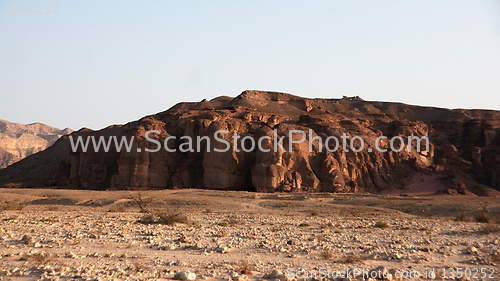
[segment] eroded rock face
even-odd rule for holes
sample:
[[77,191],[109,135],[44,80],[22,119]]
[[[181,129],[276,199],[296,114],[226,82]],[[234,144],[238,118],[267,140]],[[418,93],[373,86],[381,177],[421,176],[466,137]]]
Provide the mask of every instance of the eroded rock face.
[[63,135],[69,134],[73,131],[69,129],[60,130],[40,123],[36,123],[27,125],[9,122],[4,120],[0,120],[0,169],[4,168],[11,164],[16,162],[26,157],[43,150],[54,143],[59,138]]
[[[500,112],[483,110],[452,110],[413,106],[394,103],[366,102],[359,98],[327,99],[308,99],[282,93],[253,91],[245,91],[236,98],[222,97],[197,103],[181,103],[164,112],[121,126],[112,126],[99,131],[83,130],[73,133],[72,136],[135,137],[131,152],[116,152],[113,144],[110,152],[69,152],[68,137],[62,138],[53,147],[60,152],[58,165],[52,167],[49,175],[34,175],[29,179],[13,176],[14,172],[28,171],[40,159],[53,158],[50,152],[30,157],[11,169],[0,172],[0,184],[15,181],[32,185],[52,184],[80,188],[106,189],[111,188],[202,188],[236,190],[251,190],[267,192],[282,191],[290,192],[299,191],[350,192],[373,191],[400,185],[411,172],[441,173],[446,175],[451,187],[460,182],[472,189],[483,184],[495,187],[500,186],[497,178],[500,168]],[[382,135],[389,137],[400,136],[406,140],[409,136],[430,137],[429,151],[417,152],[417,142],[399,152],[379,152],[374,148],[375,140]],[[355,136],[363,137],[365,149],[359,152],[338,150],[334,152],[327,151],[316,139],[334,136],[340,140],[344,133],[351,138]],[[177,152],[161,149],[157,152],[147,152],[144,148],[155,149],[157,145],[145,139],[147,130],[157,130],[157,134],[149,135],[163,145],[167,137],[177,137],[167,142],[168,148]],[[289,134],[290,130],[301,130],[307,133],[306,140],[289,148]],[[269,153],[256,148],[244,152],[242,145],[249,149],[250,142],[241,143],[245,135],[257,140],[267,137],[261,144],[264,149],[269,148]],[[224,149],[226,145],[213,139],[215,132],[221,130],[230,132],[219,137],[229,141],[230,149],[226,152],[218,152],[214,149]],[[181,136],[188,136],[193,140],[192,151],[179,153],[179,148],[187,145]],[[276,141],[282,138],[285,151],[275,149]],[[235,146],[231,137],[235,132],[240,138]],[[379,147],[388,148],[389,140],[382,140]],[[297,133],[291,136],[296,140],[303,138]],[[425,143],[421,143],[421,149],[425,150]]]

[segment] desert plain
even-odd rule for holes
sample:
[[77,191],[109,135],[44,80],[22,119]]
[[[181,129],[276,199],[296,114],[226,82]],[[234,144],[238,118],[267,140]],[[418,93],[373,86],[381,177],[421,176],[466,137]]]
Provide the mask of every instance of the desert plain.
[[52,189],[0,189],[0,280],[192,280],[322,280],[500,280],[500,228],[498,222],[500,203],[497,197],[486,197],[458,195],[368,194],[298,193],[267,193],[189,189],[136,191],[99,191]]

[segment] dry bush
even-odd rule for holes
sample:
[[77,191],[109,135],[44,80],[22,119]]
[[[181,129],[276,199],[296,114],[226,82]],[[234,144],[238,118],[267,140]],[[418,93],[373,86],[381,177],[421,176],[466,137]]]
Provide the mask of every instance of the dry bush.
[[478,232],[485,234],[494,233],[500,232],[500,226],[497,224],[490,223],[485,225],[478,230]]
[[476,213],[475,219],[477,222],[484,223],[489,223],[491,220],[490,214],[486,211],[480,211],[477,215]]
[[344,216],[345,217],[351,214],[351,210],[350,209],[346,207],[341,207],[343,208],[340,208],[338,212],[340,216]]
[[387,222],[381,221],[377,221],[379,222],[376,222],[375,226],[382,229],[390,228],[389,224]]
[[59,206],[55,205],[50,205],[46,207],[46,210],[49,211],[58,211],[60,210]]
[[495,262],[500,262],[500,255],[498,254],[491,254],[491,259]]
[[109,212],[121,212],[119,213],[127,212],[127,208],[123,205],[118,205],[120,206],[111,206],[108,211]]
[[252,270],[253,268],[249,265],[247,261],[243,260],[242,259],[239,263],[238,271],[237,271],[239,274],[250,275],[252,274]]
[[141,213],[150,213],[148,207],[152,202],[152,198],[145,197],[142,193],[138,191],[139,192],[132,193],[128,196],[128,200],[129,198],[135,206],[138,207]]
[[321,214],[319,210],[318,209],[314,209],[309,211],[311,217],[312,216],[319,216]]
[[22,203],[16,200],[13,201],[5,202],[4,203],[0,205],[0,210],[20,210],[24,209],[27,205],[28,204],[24,202]]
[[228,221],[229,224],[231,225],[235,225],[242,224],[240,225],[246,224],[246,222],[242,220],[238,220],[236,217],[230,217]]
[[455,220],[458,221],[469,221],[469,219],[466,215],[465,213],[467,212],[467,208],[466,208],[462,206],[461,208],[460,206],[460,212],[457,216]]
[[323,235],[318,235],[316,238],[318,242],[325,242],[326,241],[326,237]]
[[158,214],[160,224],[171,225],[175,224],[176,223],[188,224],[189,222],[186,216],[179,212],[163,212]]
[[38,264],[43,265],[44,265],[54,260],[54,256],[51,255],[51,254],[43,252],[41,252],[37,253],[24,255],[19,259],[22,261],[24,261],[31,260]]
[[162,212],[148,213],[141,217],[141,219],[137,221],[138,223],[147,224],[154,224],[173,225],[177,223],[188,224],[189,222],[186,216],[181,213],[182,212],[176,212],[170,211],[168,212]]
[[207,210],[206,208],[204,212],[208,214],[213,213],[213,210],[209,208],[207,208]]
[[429,232],[431,232],[431,229],[429,227],[425,226],[423,227],[422,227],[418,230]]
[[300,227],[308,227],[311,225],[309,223],[305,222],[298,225]]
[[20,183],[6,183],[5,186],[7,188],[18,188],[22,187],[22,184]]
[[138,272],[142,272],[150,270],[149,269],[149,267],[141,263],[137,262],[135,263],[134,264],[133,270]]
[[345,257],[340,261],[343,263],[360,263],[367,259],[368,259],[368,257],[364,255],[359,255],[353,254]]
[[324,249],[320,254],[323,259],[325,260],[329,260],[333,258],[333,253],[328,249]]

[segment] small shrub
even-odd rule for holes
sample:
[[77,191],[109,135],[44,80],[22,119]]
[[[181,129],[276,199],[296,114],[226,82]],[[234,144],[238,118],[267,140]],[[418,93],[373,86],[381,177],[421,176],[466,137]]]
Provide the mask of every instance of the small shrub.
[[494,262],[500,262],[500,255],[498,254],[493,254],[492,253],[491,258]]
[[418,230],[429,232],[431,231],[429,227],[422,227]]
[[164,212],[158,214],[160,224],[171,225],[178,223],[187,224],[188,220],[186,216],[185,217],[182,213],[176,212]]
[[320,254],[321,256],[324,260],[329,260],[333,258],[333,253],[328,249],[326,249],[322,251],[321,252]]
[[194,226],[196,226],[200,224],[196,221],[193,221],[192,224]]
[[239,220],[235,217],[230,217],[228,223],[231,225],[235,225],[242,224],[240,225],[246,224],[246,222],[242,220]]
[[134,268],[133,266],[134,271],[141,272],[143,272],[149,270],[149,268],[145,265],[141,263],[136,262],[138,263],[134,263]]
[[222,227],[227,227],[228,225],[228,223],[226,222],[220,222],[216,224]]
[[478,222],[483,223],[489,223],[491,219],[489,213],[485,211],[481,211],[475,216],[475,220]]
[[460,213],[457,216],[455,220],[458,221],[468,221],[469,219],[465,214],[467,210],[466,208],[462,206],[460,209]]
[[138,207],[141,213],[150,213],[148,206],[152,203],[152,199],[150,198],[144,197],[142,193],[141,192],[137,192],[129,195],[128,197],[136,207]]
[[43,252],[41,252],[37,253],[24,255],[19,259],[22,261],[32,260],[36,263],[40,265],[44,265],[48,263],[49,262],[54,260],[54,256],[51,255],[51,254]]
[[5,202],[0,206],[0,210],[20,210],[24,209],[27,205],[26,203],[20,203],[19,201],[15,200],[16,201]]
[[50,222],[51,223],[55,221],[51,218],[44,218],[39,220],[41,222]]
[[22,187],[22,184],[20,183],[6,183],[5,186],[7,188],[18,188]]
[[309,223],[305,222],[298,225],[300,227],[308,227],[311,225]]
[[320,215],[320,211],[316,209],[312,209],[314,210],[310,210],[310,216],[318,216]]
[[144,215],[141,219],[137,221],[138,223],[147,224],[154,224],[173,225],[177,223],[187,224],[188,223],[188,219],[182,213],[178,212],[158,212],[156,213],[149,213]]
[[238,273],[245,275],[250,275],[252,274],[252,270],[253,268],[249,265],[247,261],[243,260],[241,260],[239,264]]
[[339,229],[335,229],[334,233],[338,234],[342,233],[342,230]]
[[109,212],[121,212],[119,213],[127,212],[127,208],[123,205],[118,205],[120,206],[111,206],[108,211]]
[[47,206],[46,210],[49,211],[58,211],[60,210],[59,206],[55,205],[51,205]]
[[205,208],[205,213],[209,214],[214,212],[213,211],[213,210],[209,208],[207,208],[206,210]]
[[382,229],[385,229],[390,227],[388,223],[381,221],[377,221],[379,222],[376,222],[375,226]]
[[478,230],[481,233],[486,234],[500,232],[500,226],[496,224],[495,224],[490,223],[485,225]]

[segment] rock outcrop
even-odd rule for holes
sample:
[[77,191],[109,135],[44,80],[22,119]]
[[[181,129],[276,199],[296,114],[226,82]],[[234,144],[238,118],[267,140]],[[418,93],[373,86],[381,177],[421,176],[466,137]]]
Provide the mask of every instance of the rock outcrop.
[[[267,192],[281,191],[338,192],[369,192],[403,185],[405,178],[413,172],[446,174],[446,185],[451,189],[463,184],[471,191],[478,193],[485,187],[500,187],[500,124],[500,112],[489,110],[454,110],[414,106],[399,103],[367,102],[358,97],[337,99],[308,99],[282,93],[257,91],[246,91],[235,98],[221,97],[208,101],[178,104],[166,111],[120,126],[112,126],[99,131],[83,130],[72,133],[72,137],[135,137],[131,152],[117,152],[113,142],[109,152],[77,151],[72,153],[68,136],[61,138],[51,148],[0,171],[0,186],[9,183],[18,183],[25,186],[55,185],[76,188],[92,189],[129,188],[200,188],[234,190],[251,190]],[[379,152],[373,147],[378,136],[400,136],[406,140],[410,136],[426,137],[430,139],[429,150],[418,152],[416,142],[398,152]],[[330,153],[315,139],[320,138],[324,141],[332,135],[341,140],[344,133],[351,138],[357,136],[364,138],[365,149],[359,152],[338,150]],[[309,134],[306,140],[289,148],[291,130],[301,130]],[[214,138],[215,132],[222,130],[230,132],[219,136],[231,143],[227,152],[218,152],[214,149],[223,149],[227,146]],[[151,130],[158,131],[148,137],[159,141],[163,147],[158,152],[147,152],[146,148],[153,150],[158,146],[145,138],[145,133]],[[251,149],[251,144],[246,135],[258,141],[262,137],[267,137],[261,144],[264,149],[271,148],[268,153],[255,147]],[[193,140],[192,151],[179,151],[189,146],[183,136],[189,136]],[[280,138],[286,151],[274,148],[276,140]],[[235,133],[241,137],[234,146],[231,136]],[[388,149],[389,141],[381,140],[380,146]],[[302,138],[302,134],[293,134],[294,141]],[[171,151],[164,149],[164,140],[170,138],[166,145]],[[355,148],[359,147],[359,140],[353,142]]]
[[39,123],[35,123],[26,125],[0,120],[0,169],[4,168],[22,159],[45,149],[62,136],[70,133],[73,131],[67,128],[62,130]]

